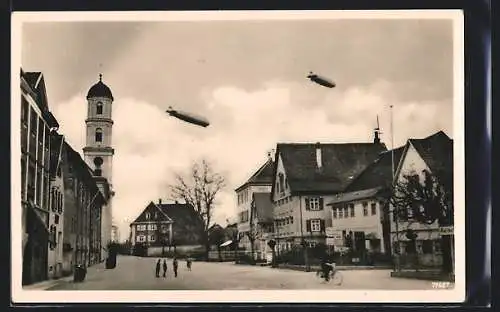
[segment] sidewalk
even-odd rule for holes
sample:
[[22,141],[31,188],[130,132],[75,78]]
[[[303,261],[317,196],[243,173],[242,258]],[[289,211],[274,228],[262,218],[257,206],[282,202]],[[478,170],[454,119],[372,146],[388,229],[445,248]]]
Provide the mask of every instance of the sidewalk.
[[[351,270],[385,270],[392,269],[392,266],[360,266],[362,265],[355,266],[337,265],[335,269],[344,271]],[[280,269],[289,269],[293,270],[306,271],[306,266],[304,265],[296,265],[280,264],[275,268]],[[320,266],[316,265],[311,265],[310,267],[310,271],[316,271],[320,269]]]
[[[23,290],[33,290],[37,291],[50,289],[51,288],[62,283],[68,283],[68,282],[72,283],[73,281],[73,274],[70,275],[56,279],[51,279],[36,283],[28,285],[23,286]],[[104,263],[99,263],[87,268],[87,276],[89,275],[105,269],[104,267]]]

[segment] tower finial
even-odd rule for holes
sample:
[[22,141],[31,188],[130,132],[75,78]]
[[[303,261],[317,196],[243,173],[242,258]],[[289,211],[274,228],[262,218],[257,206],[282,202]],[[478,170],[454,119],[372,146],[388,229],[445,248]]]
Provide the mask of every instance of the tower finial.
[[99,81],[102,82],[102,73],[100,73],[99,76]]

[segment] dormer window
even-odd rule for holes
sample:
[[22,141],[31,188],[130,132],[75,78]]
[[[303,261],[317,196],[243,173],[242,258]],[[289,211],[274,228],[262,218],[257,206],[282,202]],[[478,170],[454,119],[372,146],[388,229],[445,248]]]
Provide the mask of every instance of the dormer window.
[[96,105],[96,113],[97,115],[101,115],[103,112],[103,106],[102,102],[98,102]]

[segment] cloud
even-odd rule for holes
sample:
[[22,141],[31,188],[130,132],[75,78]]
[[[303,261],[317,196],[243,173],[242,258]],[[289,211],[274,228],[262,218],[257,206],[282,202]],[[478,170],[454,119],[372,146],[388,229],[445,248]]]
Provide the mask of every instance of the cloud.
[[[186,172],[194,161],[205,157],[212,162],[215,169],[226,176],[228,187],[219,196],[213,221],[224,224],[227,218],[234,220],[236,209],[234,189],[244,182],[266,160],[267,154],[279,142],[368,142],[372,140],[377,115],[379,114],[384,141],[390,146],[389,104],[392,100],[390,82],[379,81],[368,87],[353,87],[343,91],[332,91],[311,97],[312,105],[303,105],[308,101],[307,90],[287,81],[268,81],[260,90],[248,91],[228,85],[204,90],[202,96],[211,125],[206,128],[197,127],[168,116],[163,110],[148,102],[132,98],[116,99],[113,105],[113,145],[115,152],[113,167],[113,184],[116,194],[113,204],[113,218],[120,228],[122,239],[128,238],[128,225],[142,210],[149,201],[167,197],[165,184],[171,180],[173,172]],[[449,106],[437,101],[396,103],[394,111],[395,145],[401,145],[410,137],[423,137],[441,129],[452,135],[452,113]],[[85,143],[85,119],[87,111],[85,97],[80,93],[69,101],[55,106],[54,112],[61,124],[61,130],[75,150],[81,151]]]

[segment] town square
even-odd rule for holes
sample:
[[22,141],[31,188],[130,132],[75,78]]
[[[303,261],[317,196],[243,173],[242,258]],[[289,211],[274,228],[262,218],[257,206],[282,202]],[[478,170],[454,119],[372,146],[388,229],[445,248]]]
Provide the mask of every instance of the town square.
[[368,19],[274,18],[244,19],[89,22],[24,22],[19,41],[23,48],[17,70],[21,99],[13,102],[19,112],[19,190],[19,200],[12,207],[18,211],[22,233],[19,249],[20,282],[25,291],[134,290],[419,290],[454,289],[458,276],[456,228],[456,130],[454,123],[457,99],[454,93],[454,19]]

